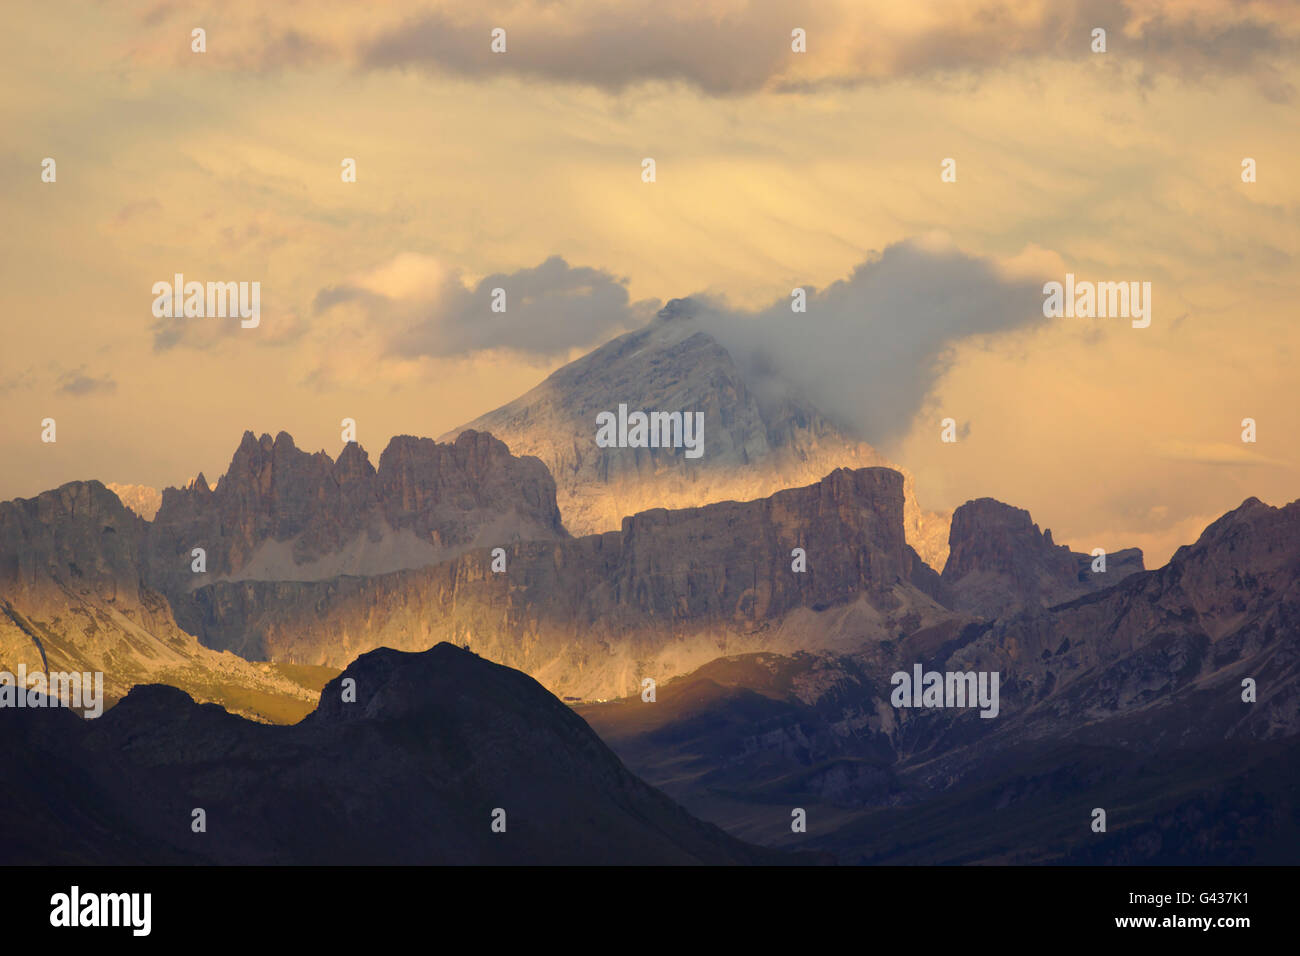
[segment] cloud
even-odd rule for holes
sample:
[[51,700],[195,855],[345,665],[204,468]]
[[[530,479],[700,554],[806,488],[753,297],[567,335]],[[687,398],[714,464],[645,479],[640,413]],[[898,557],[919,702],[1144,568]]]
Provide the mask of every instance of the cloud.
[[[154,321],[150,326],[153,350],[158,353],[166,352],[176,348],[188,348],[200,351],[209,351],[226,342],[231,341],[235,333],[241,331],[240,320],[227,318],[181,318],[163,317]],[[247,329],[244,334],[250,334]]]
[[[359,49],[364,68],[415,67],[476,77],[494,77],[507,73],[619,90],[646,81],[682,81],[713,94],[745,93],[761,89],[790,62],[790,17],[781,14],[781,5],[764,1],[715,12],[702,5],[696,8],[636,4],[626,7],[573,3],[561,22],[540,5],[522,4],[508,17],[462,19],[441,11],[426,12],[389,28]],[[507,53],[492,53],[488,40],[494,25],[507,28]]]
[[868,441],[882,444],[902,437],[936,383],[952,364],[955,345],[963,341],[1043,324],[1041,280],[993,260],[971,256],[940,240],[929,238],[895,243],[857,267],[849,277],[821,290],[807,289],[807,313],[793,313],[789,297],[757,312],[735,311],[705,296],[693,297],[696,321],[727,348],[761,403],[774,404],[791,398],[807,400],[829,418]]
[[130,202],[122,205],[111,221],[114,226],[121,226],[137,218],[162,209],[161,204],[155,199],[150,199]]
[[[952,360],[957,343],[1042,323],[1042,273],[1060,258],[1037,247],[1004,261],[963,254],[941,235],[894,243],[858,266],[849,277],[821,290],[806,286],[807,312],[793,313],[789,297],[758,310],[744,310],[706,292],[671,301],[663,311],[688,315],[730,352],[760,404],[773,408],[787,401],[805,402],[864,440],[882,442],[901,437]],[[432,258],[404,254],[336,286],[320,289],[313,302],[314,322],[334,339],[346,335],[341,357],[352,363],[364,353],[396,375],[410,374],[412,363],[500,352],[545,364],[652,321],[660,301],[630,302],[625,280],[598,268],[572,266],[556,255],[535,266],[471,281]],[[320,364],[304,383],[322,389],[334,384],[339,370]],[[505,291],[507,312],[492,312],[493,289]]]
[[1187,77],[1202,78],[1220,73],[1253,74],[1262,94],[1272,102],[1287,102],[1294,96],[1294,87],[1283,78],[1275,64],[1294,57],[1297,51],[1296,8],[1292,3],[1290,11],[1266,3],[1260,10],[1265,12],[1289,13],[1289,31],[1278,29],[1281,25],[1255,19],[1251,16],[1179,17],[1174,10],[1164,10],[1130,28],[1144,55],[1158,65],[1170,61],[1176,62],[1180,72]]
[[[1058,0],[1052,3],[1010,2],[964,6],[933,0],[875,7],[857,2],[762,0],[726,4],[643,2],[613,6],[591,2],[565,3],[562,19],[551,3],[517,3],[508,15],[459,17],[445,9],[421,13],[385,29],[359,48],[364,67],[414,67],[475,77],[493,77],[506,73],[619,90],[648,81],[682,81],[713,95],[747,94],[765,89],[793,90],[998,68],[1013,60],[1037,57],[1081,60],[1090,55],[1091,32],[1096,26],[1108,29],[1108,49],[1114,57],[1136,59],[1146,71],[1199,78],[1220,72],[1256,75],[1266,95],[1275,99],[1288,93],[1275,65],[1297,52],[1297,17],[1281,5],[1263,4],[1247,10],[1228,3],[1199,3],[1193,11],[1164,0]],[[493,26],[505,26],[512,41],[505,54],[492,53],[487,39]],[[807,53],[791,51],[791,30],[797,26],[807,32]]]
[[1169,440],[1161,443],[1157,449],[1160,456],[1169,460],[1209,465],[1250,466],[1278,466],[1286,464],[1258,453],[1255,446],[1244,443]]
[[95,394],[115,392],[117,384],[110,374],[97,377],[85,374],[85,366],[76,370],[64,373],[60,378],[58,390],[62,394],[79,397]]
[[21,371],[4,369],[0,369],[0,394],[32,388],[37,380],[34,366],[30,366]]
[[[460,357],[500,349],[542,359],[564,356],[574,347],[593,346],[611,335],[641,325],[650,319],[659,302],[631,303],[625,280],[597,268],[570,266],[562,257],[552,256],[537,266],[489,276],[469,283],[459,273],[445,269],[434,259],[404,255],[344,284],[319,290],[312,305],[318,315],[348,304],[360,310],[364,322],[384,339],[384,354],[389,358]],[[497,288],[504,294],[505,311],[493,311]]]
[[[229,69],[274,71],[345,63],[361,69],[411,68],[484,80],[506,75],[593,86],[617,92],[642,83],[680,81],[714,96],[868,83],[936,74],[997,69],[1020,59],[1043,58],[1080,62],[1090,56],[1091,29],[1102,26],[1108,33],[1108,57],[1138,65],[1142,71],[1198,79],[1217,74],[1250,75],[1269,99],[1287,98],[1292,91],[1279,72],[1299,49],[1300,19],[1293,4],[1280,0],[1243,4],[1230,0],[1053,0],[1007,0],[965,5],[945,0],[911,0],[907,4],[842,0],[632,0],[617,5],[597,0],[518,0],[487,15],[480,6],[455,2],[399,3],[378,7],[323,0],[306,20],[295,5],[269,8],[259,0],[231,0],[223,6],[223,43],[211,46],[207,61]],[[147,11],[132,53],[137,60],[190,55],[173,40],[184,13]],[[492,53],[489,36],[496,26],[507,30],[507,52]],[[791,51],[791,30],[806,30],[807,53]]]
[[191,349],[200,352],[210,352],[227,345],[244,345],[282,347],[296,345],[313,332],[312,325],[296,308],[270,304],[270,297],[262,296],[258,325],[244,329],[241,317],[161,317],[153,320],[149,327],[154,353],[163,353],[180,348]]

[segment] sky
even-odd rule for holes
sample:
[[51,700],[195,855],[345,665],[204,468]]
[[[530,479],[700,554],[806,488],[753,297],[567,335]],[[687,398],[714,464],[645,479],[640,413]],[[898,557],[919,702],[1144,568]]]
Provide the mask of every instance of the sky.
[[[923,507],[948,509],[985,495],[1022,507],[1076,550],[1142,546],[1152,567],[1250,495],[1279,506],[1300,496],[1300,269],[1300,6],[1279,2],[788,2],[252,3],[50,3],[11,8],[0,44],[0,212],[0,500],[87,478],[160,487],[222,474],[244,430],[291,433],[300,447],[338,454],[345,416],[374,459],[393,434],[436,436],[518,396],[565,362],[646,321],[669,299],[690,296],[737,359],[790,381],[845,427],[913,471]],[[1125,317],[1044,318],[1042,286],[1071,272],[1081,280],[1151,282],[1151,326],[1136,330]],[[153,283],[186,280],[260,282],[261,324],[244,330],[237,319],[155,317]],[[488,306],[496,286],[512,297],[504,316]],[[959,423],[959,442],[940,441],[942,419]],[[789,310],[794,287],[807,291],[808,312]],[[41,441],[43,419],[56,419],[57,442]],[[1242,442],[1242,419],[1256,420],[1257,442]],[[1242,182],[1242,159],[1254,159],[1256,182]],[[1093,29],[1106,29],[1106,52],[1094,52]],[[505,30],[505,53],[490,49],[496,27]],[[356,160],[356,182],[340,176],[344,159]],[[794,29],[805,31],[806,53],[791,49]],[[956,181],[942,181],[943,160],[955,160]],[[42,181],[44,159],[55,159],[55,181]]]

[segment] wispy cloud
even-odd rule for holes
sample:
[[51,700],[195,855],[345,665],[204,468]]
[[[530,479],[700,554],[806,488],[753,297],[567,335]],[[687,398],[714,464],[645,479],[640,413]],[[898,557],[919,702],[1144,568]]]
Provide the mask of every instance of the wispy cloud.
[[1170,460],[1200,464],[1224,466],[1281,466],[1285,464],[1262,454],[1257,450],[1258,446],[1241,442],[1236,443],[1224,442],[1186,441],[1169,440],[1160,444],[1158,450],[1160,456]]
[[114,392],[117,388],[117,383],[109,373],[99,376],[87,375],[84,366],[78,369],[64,373],[59,380],[58,392],[65,395],[80,397]]

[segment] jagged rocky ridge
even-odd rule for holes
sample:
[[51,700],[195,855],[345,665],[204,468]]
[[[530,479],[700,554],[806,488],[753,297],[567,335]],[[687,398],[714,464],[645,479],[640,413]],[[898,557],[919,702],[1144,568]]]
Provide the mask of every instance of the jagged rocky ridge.
[[[346,574],[376,574],[435,563],[476,547],[564,537],[552,479],[539,460],[514,457],[500,440],[486,434],[467,430],[451,444],[403,435],[391,439],[375,469],[361,445],[349,442],[335,461],[322,451],[312,454],[299,450],[288,433],[258,438],[247,431],[214,492],[201,474],[186,489],[166,489],[149,534],[151,580],[172,598],[207,580],[320,580]],[[206,549],[207,578],[192,574],[192,548]]]

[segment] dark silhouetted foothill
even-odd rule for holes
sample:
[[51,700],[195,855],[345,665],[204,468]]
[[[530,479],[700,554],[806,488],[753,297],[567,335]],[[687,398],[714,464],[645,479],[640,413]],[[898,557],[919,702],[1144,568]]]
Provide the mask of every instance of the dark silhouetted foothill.
[[[582,719],[527,676],[445,643],[419,654],[380,649],[362,656],[324,690],[319,708],[295,726],[270,726],[249,722],[164,685],[139,686],[98,721],[84,721],[65,710],[0,710],[0,737],[6,741],[6,778],[0,793],[0,863],[444,864],[737,864],[823,862],[818,854],[793,855],[748,845],[697,819],[629,772]],[[193,808],[206,811],[207,832],[191,832]],[[343,702],[343,679],[356,680],[356,703]],[[492,813],[505,810],[506,832],[492,832]]]

